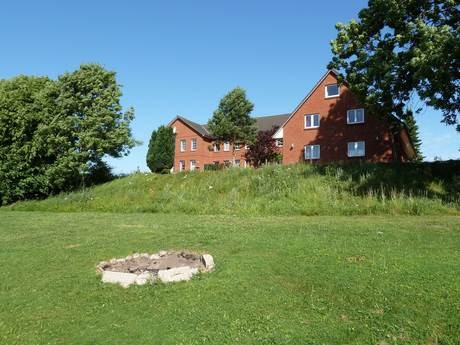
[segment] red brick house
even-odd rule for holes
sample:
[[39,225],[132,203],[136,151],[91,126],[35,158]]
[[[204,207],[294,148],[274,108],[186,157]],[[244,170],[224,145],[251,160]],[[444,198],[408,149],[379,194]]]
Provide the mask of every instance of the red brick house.
[[[303,162],[318,162],[322,163],[361,160],[376,162],[389,162],[395,159],[403,161],[414,155],[413,147],[404,126],[398,133],[391,133],[389,125],[383,120],[368,115],[349,90],[346,84],[338,85],[336,72],[330,70],[319,81],[292,113],[272,116],[256,117],[256,126],[258,130],[270,129],[274,126],[280,127],[274,136],[283,156],[283,164]],[[176,135],[176,145],[173,171],[203,169],[205,164],[230,163],[232,159],[232,147],[227,143],[219,146],[214,143],[212,135],[208,131],[206,125],[200,125],[182,117],[178,116],[169,123]],[[244,155],[247,148],[238,145],[235,149],[235,165],[246,166]],[[396,146],[398,154],[392,151]]]

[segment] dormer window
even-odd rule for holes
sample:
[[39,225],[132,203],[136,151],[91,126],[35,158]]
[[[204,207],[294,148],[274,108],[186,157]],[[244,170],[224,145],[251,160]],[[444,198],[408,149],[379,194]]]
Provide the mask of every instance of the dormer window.
[[330,84],[325,87],[325,97],[327,98],[338,97],[340,94],[340,88],[339,84]]

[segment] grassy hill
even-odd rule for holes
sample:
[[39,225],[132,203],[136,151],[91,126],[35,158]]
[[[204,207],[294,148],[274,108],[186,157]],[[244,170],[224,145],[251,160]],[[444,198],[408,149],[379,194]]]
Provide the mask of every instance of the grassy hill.
[[[36,201],[20,202],[0,209],[0,263],[0,314],[0,344],[341,344],[346,345],[389,344],[458,344],[460,299],[460,245],[460,162],[400,165],[294,166],[270,166],[260,169],[232,169],[220,172],[186,173],[171,175],[135,174],[93,188]],[[117,285],[103,284],[94,269],[98,262],[139,252],[155,253],[162,249],[184,250],[213,254],[216,264],[215,272],[194,277],[191,281],[168,285],[158,284],[123,288]]]
[[460,160],[452,162],[393,165],[364,164],[328,166],[296,165],[290,166],[268,166],[257,170],[251,169],[231,169],[223,171],[203,172],[187,172],[171,175],[162,175],[138,173],[92,188],[72,193],[64,194],[39,201],[20,202],[7,207],[12,210],[33,211],[58,211],[67,212],[90,211],[131,213],[138,212],[201,214],[276,215],[342,215],[393,214],[425,215],[442,214],[460,215]]

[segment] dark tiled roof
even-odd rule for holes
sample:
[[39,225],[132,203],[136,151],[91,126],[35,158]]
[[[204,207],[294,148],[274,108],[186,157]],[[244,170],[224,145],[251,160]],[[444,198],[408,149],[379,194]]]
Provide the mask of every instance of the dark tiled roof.
[[268,116],[256,117],[256,126],[258,130],[269,130],[273,128],[274,127],[281,127],[284,123],[289,117],[290,113],[289,114],[285,114]]
[[212,135],[208,132],[207,127],[206,125],[201,125],[187,119],[181,116],[176,117],[180,119],[193,129],[198,132],[201,136],[212,138]]
[[[255,117],[256,121],[255,125],[258,131],[261,130],[269,130],[275,127],[281,127],[287,120],[291,114],[283,114],[279,115],[275,115]],[[176,117],[181,120],[190,127],[194,130],[201,135],[205,137],[212,138],[211,134],[208,130],[208,125],[201,125],[187,119],[181,116]]]

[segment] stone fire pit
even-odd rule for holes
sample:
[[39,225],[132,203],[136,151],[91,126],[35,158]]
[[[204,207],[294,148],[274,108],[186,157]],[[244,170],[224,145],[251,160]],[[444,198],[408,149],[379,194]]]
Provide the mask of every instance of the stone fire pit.
[[143,254],[136,253],[123,258],[100,262],[97,266],[97,271],[102,274],[102,281],[106,283],[117,283],[124,287],[128,287],[133,284],[142,285],[159,281],[166,283],[182,281],[191,279],[191,277],[199,272],[210,272],[214,267],[213,257],[208,254],[199,255],[182,251],[161,251],[155,254],[141,253]]

